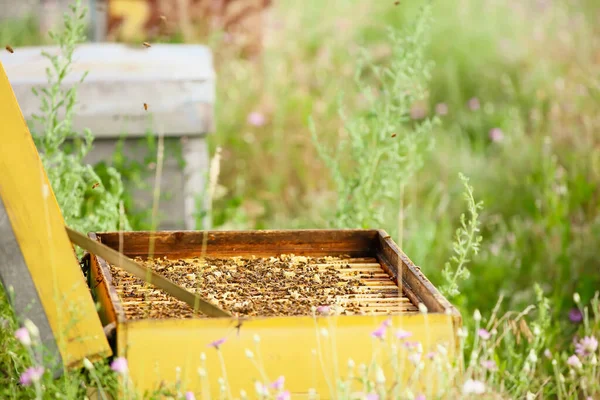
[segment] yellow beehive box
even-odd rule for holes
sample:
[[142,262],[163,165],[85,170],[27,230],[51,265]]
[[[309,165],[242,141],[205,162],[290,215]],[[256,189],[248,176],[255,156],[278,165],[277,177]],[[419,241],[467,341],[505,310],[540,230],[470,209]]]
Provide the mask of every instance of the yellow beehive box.
[[[402,344],[420,342],[423,356],[444,346],[452,360],[457,351],[457,331],[462,324],[460,314],[437,290],[383,230],[279,230],[275,231],[211,231],[91,233],[90,237],[143,263],[189,290],[196,291],[239,318],[210,318],[194,314],[190,307],[139,281],[94,255],[87,257],[97,300],[101,303],[100,316],[104,325],[116,323],[116,354],[128,359],[131,379],[140,393],[158,388],[162,382],[180,381],[184,389],[194,392],[198,398],[208,393],[214,398],[220,398],[221,378],[226,378],[225,392],[239,398],[240,390],[246,390],[252,399],[256,381],[266,384],[282,375],[293,398],[305,398],[310,388],[316,390],[320,398],[333,398],[331,390],[337,379],[347,378],[349,358],[357,365],[377,362],[390,382],[397,377],[403,385],[416,370],[407,360],[409,352]],[[426,364],[422,385],[430,384],[435,377]],[[399,330],[409,332],[413,335],[406,339],[394,337]],[[208,377],[199,376],[199,367],[208,372]],[[396,373],[395,362],[403,366],[401,373]],[[385,337],[376,337],[387,324]],[[247,348],[253,352],[255,358],[247,358]],[[361,391],[360,385],[351,390]]]

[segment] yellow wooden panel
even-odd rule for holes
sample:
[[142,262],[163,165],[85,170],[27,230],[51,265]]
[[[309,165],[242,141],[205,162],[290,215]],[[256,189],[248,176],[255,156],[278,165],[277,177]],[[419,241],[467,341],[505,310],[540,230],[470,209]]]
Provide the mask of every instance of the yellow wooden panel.
[[2,126],[0,133],[0,195],[5,205],[8,216],[25,262],[30,272],[63,359],[65,366],[78,366],[83,357],[93,360],[112,354],[104,333],[91,296],[64,227],[64,220],[31,136],[4,69],[0,63],[0,119]]
[[[310,317],[280,317],[250,320],[244,322],[238,337],[233,321],[227,319],[193,320],[141,320],[121,324],[118,345],[120,355],[128,358],[131,377],[140,394],[147,390],[153,390],[162,382],[175,382],[177,368],[181,369],[181,377],[184,387],[195,392],[197,398],[201,398],[202,389],[207,390],[198,374],[198,369],[201,365],[200,354],[205,352],[211,398],[220,398],[218,378],[226,374],[233,396],[238,397],[241,389],[246,390],[251,398],[255,398],[254,389],[254,379],[263,380],[258,369],[245,355],[245,349],[250,349],[258,356],[271,383],[281,375],[285,376],[285,387],[292,392],[292,399],[306,398],[308,388],[314,388],[320,393],[320,399],[331,398],[326,376],[333,385],[337,377],[347,377],[348,358],[352,358],[357,366],[361,363],[368,365],[375,359],[382,367],[387,378],[387,387],[396,378],[391,362],[393,358],[390,344],[395,340],[399,349],[398,357],[400,365],[407,355],[401,343],[393,335],[398,328],[413,332],[408,341],[419,341],[423,347],[423,360],[429,351],[435,351],[438,343],[448,348],[448,356],[451,360],[456,353],[455,340],[456,327],[452,316],[441,314],[412,314],[392,317],[393,327],[388,330],[386,346],[370,334],[385,320],[386,316],[345,316],[314,319]],[[436,368],[427,361],[421,384],[436,382]],[[217,351],[207,345],[211,342],[226,336],[226,342],[220,347],[226,369],[224,373]],[[404,383],[415,370],[410,361],[405,361],[403,372],[398,378]],[[256,333],[260,336],[260,352],[257,352],[253,338]],[[322,335],[321,328],[327,329],[327,336]],[[360,390],[360,386],[354,386],[354,390]]]

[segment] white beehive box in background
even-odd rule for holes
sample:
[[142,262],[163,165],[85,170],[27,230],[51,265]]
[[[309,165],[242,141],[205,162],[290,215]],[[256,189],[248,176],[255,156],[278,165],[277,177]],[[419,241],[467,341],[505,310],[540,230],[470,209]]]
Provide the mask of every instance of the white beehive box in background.
[[[126,157],[142,162],[147,152],[139,150],[135,143],[150,132],[165,135],[165,146],[174,141],[182,142],[182,155],[186,165],[181,169],[177,158],[165,155],[161,192],[172,195],[168,201],[161,200],[160,211],[164,215],[159,225],[160,229],[194,229],[196,205],[203,191],[208,167],[208,153],[205,135],[212,131],[215,93],[215,74],[210,50],[205,45],[157,44],[150,47],[105,43],[80,45],[75,52],[72,70],[64,82],[65,89],[79,81],[83,73],[89,71],[83,83],[79,85],[73,128],[78,133],[89,127],[95,137],[94,146],[85,161],[93,164],[101,160],[110,161],[116,145],[122,135],[127,134],[124,149]],[[40,52],[56,53],[60,50],[54,46],[17,48],[13,54],[4,52],[0,57],[23,113],[33,131],[36,127],[31,115],[40,113],[41,100],[32,93],[32,88],[48,86],[45,69],[51,64]],[[134,192],[136,208],[149,210],[152,205],[152,190]],[[150,175],[148,183],[154,184]]]

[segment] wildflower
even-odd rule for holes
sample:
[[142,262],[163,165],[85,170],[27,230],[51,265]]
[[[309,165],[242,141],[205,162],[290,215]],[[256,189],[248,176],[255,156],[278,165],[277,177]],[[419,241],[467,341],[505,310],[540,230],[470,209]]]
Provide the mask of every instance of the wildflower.
[[582,364],[578,357],[575,355],[573,355],[568,358],[567,363],[568,365],[577,369],[581,368],[582,366]]
[[596,352],[598,348],[598,340],[593,336],[587,336],[582,339],[576,345],[576,353],[582,356],[588,356]]
[[375,393],[370,393],[366,395],[365,400],[379,400],[379,395]]
[[480,321],[482,317],[482,316],[479,310],[476,309],[474,313],[473,318],[476,321]]
[[412,336],[412,333],[401,329],[396,332],[396,338],[400,340],[404,340]]
[[482,328],[478,330],[478,335],[481,339],[486,340],[490,339],[491,337],[491,333],[485,329]]
[[210,343],[209,346],[218,349],[220,345],[222,345],[226,340],[226,338],[222,338],[217,340],[216,340]]
[[386,319],[375,331],[372,332],[371,336],[372,336],[379,339],[383,339],[385,336],[386,331],[389,324]]
[[283,389],[284,381],[285,380],[284,376],[280,376],[276,381],[271,384],[271,388],[278,391],[282,389]]
[[544,351],[544,355],[547,359],[551,359],[552,358],[552,354],[550,350],[549,349],[545,349]]
[[354,360],[350,359],[348,361],[348,367],[349,369],[353,369],[355,367],[355,363]]
[[253,352],[249,349],[245,349],[245,354],[247,358],[252,359],[254,356]]
[[496,143],[502,141],[504,136],[504,135],[501,129],[499,128],[494,128],[490,130],[489,135],[491,141]]
[[578,323],[582,321],[583,320],[583,316],[581,312],[578,308],[574,308],[570,310],[568,315],[569,319],[572,323]]
[[475,96],[468,101],[468,107],[473,111],[480,109],[480,103],[479,101]]
[[258,344],[260,341],[260,336],[257,334],[256,333],[253,337],[254,342]]
[[485,391],[485,385],[482,381],[475,380],[470,379],[466,381],[465,382],[463,386],[463,394],[483,394]]
[[289,391],[288,392],[287,390],[280,393],[276,396],[276,400],[289,400],[291,399],[291,395]]
[[35,382],[39,381],[42,376],[44,372],[44,367],[38,366],[40,367],[31,367],[26,370],[21,376],[20,379],[20,383],[25,386],[28,386]]
[[247,118],[247,122],[251,125],[256,126],[260,126],[264,125],[266,120],[265,116],[262,113],[255,111],[249,114]]
[[30,346],[32,341],[28,330],[24,327],[20,328],[15,331],[15,337],[25,346]]
[[376,371],[376,374],[375,379],[376,383],[381,384],[385,383],[385,376],[383,371],[381,367],[378,367]]
[[416,395],[415,400],[426,400],[426,399],[425,395],[421,394],[417,396]]
[[321,328],[320,332],[323,337],[328,337],[328,333],[329,334],[327,329],[325,328]]
[[187,400],[195,400],[195,396],[193,392],[189,391],[187,393],[186,391],[185,398]]
[[431,360],[436,356],[436,353],[434,352],[430,352],[428,353],[427,353],[426,357]]
[[533,349],[529,351],[528,359],[529,361],[534,364],[538,361],[538,358],[534,350]]
[[410,115],[413,120],[419,120],[425,118],[427,114],[427,110],[424,106],[419,104],[415,104],[410,110]]
[[497,365],[495,361],[491,360],[482,360],[480,364],[481,364],[482,367],[490,371],[494,371],[497,369]]
[[111,369],[116,372],[123,375],[127,374],[128,370],[128,364],[126,358],[122,357],[116,357],[111,364]]
[[534,393],[528,392],[527,392],[526,396],[526,400],[535,400],[535,396],[536,397]]
[[573,295],[573,299],[576,304],[579,304],[581,300],[580,296],[576,291]]
[[415,353],[411,353],[408,357],[408,359],[412,364],[417,365],[420,363],[421,355],[421,353],[417,352],[413,352]]
[[448,106],[444,103],[440,103],[436,105],[436,113],[443,116],[448,114]]
[[316,311],[321,314],[329,314],[331,310],[329,306],[320,306],[316,308]]
[[418,342],[405,342],[404,345],[407,349],[416,348],[418,347],[420,343]]
[[425,304],[421,303],[419,303],[418,306],[419,311],[424,314],[426,314],[428,311],[428,309]]

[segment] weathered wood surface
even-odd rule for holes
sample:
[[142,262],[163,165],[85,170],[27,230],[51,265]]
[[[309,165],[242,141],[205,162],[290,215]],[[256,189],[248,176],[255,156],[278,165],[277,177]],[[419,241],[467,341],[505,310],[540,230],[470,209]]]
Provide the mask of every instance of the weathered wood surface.
[[[42,307],[52,332],[41,332],[42,337],[48,338],[52,334],[66,366],[79,366],[85,356],[92,361],[112,354],[105,336],[89,290],[64,227],[64,220],[31,136],[6,75],[0,63],[0,119],[2,125],[0,139],[0,194],[7,217],[2,224],[2,231],[8,236],[1,241],[0,262],[0,274],[5,282],[13,281],[20,275],[24,284],[19,288],[15,287],[15,304],[23,304],[36,298],[31,285],[25,281],[30,276],[40,302],[33,307]],[[30,314],[41,323],[40,329],[44,329],[44,323],[40,319],[40,308]],[[17,309],[18,316],[23,318],[23,309]]]

